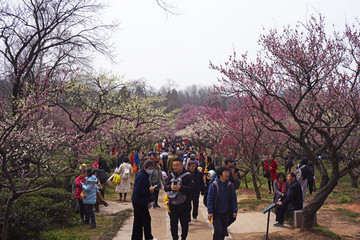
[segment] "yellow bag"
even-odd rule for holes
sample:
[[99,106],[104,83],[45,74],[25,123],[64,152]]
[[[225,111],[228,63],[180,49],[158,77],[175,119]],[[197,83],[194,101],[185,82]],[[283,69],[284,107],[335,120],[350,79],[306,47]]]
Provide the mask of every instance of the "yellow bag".
[[120,184],[121,176],[118,174],[114,174],[112,181],[112,182],[116,184]]
[[168,194],[166,194],[163,201],[166,206],[168,212],[170,213],[169,200],[168,196],[166,195]]

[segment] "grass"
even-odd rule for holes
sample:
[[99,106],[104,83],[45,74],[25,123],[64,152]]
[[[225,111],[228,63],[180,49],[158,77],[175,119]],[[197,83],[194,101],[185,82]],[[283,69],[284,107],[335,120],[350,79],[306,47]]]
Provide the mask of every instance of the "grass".
[[344,208],[338,208],[337,210],[340,214],[349,218],[350,220],[351,221],[356,223],[360,223],[360,221],[356,219],[359,218],[360,218],[360,213],[355,213],[348,210]]
[[324,235],[332,239],[335,239],[342,240],[342,237],[333,232],[328,229],[322,227],[322,226],[319,225],[313,228],[313,229],[315,233],[320,233],[318,234]]
[[238,202],[238,208],[249,209],[250,211],[254,211],[261,205],[267,204],[266,205],[273,203],[272,202],[271,200],[263,199],[260,200],[256,199],[243,199]]
[[93,230],[90,230],[88,225],[81,224],[77,223],[72,226],[53,226],[54,228],[52,230],[40,233],[37,239],[40,240],[87,240],[95,238],[101,240],[109,240],[113,239],[121,227],[124,222],[129,216],[132,212],[132,209],[127,209],[111,215],[105,216],[96,216],[97,227]]

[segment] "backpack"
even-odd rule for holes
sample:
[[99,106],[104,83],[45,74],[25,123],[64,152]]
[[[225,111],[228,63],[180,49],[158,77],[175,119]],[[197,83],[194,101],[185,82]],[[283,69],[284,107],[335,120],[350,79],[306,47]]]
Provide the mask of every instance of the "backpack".
[[300,165],[299,163],[295,172],[296,176],[296,178],[299,182],[303,181],[302,170],[306,165],[305,164],[301,167],[298,166]]
[[[219,194],[219,183],[216,181],[213,182],[214,193],[215,192],[214,201],[214,205],[213,207],[215,211],[216,207],[216,206]],[[230,210],[231,212],[231,206],[232,206],[231,202],[232,202],[231,200],[232,196],[231,189],[232,191],[233,184],[229,181],[227,186],[228,200],[230,204],[229,203]]]
[[130,177],[130,169],[128,168],[124,168],[123,171],[122,175],[121,173],[121,178],[125,180],[129,179]]
[[[184,203],[186,201],[187,197],[186,193],[185,193],[178,191],[170,191],[168,192],[167,193],[169,200],[170,198],[170,203],[173,205],[180,205]],[[171,181],[171,185],[181,185],[183,177],[184,177],[191,174],[189,172],[185,172],[176,178],[174,174],[172,172],[171,174],[172,178]]]
[[97,176],[99,179],[101,184],[103,184],[107,182],[107,177],[105,171],[102,169],[97,169],[96,172],[97,172]]

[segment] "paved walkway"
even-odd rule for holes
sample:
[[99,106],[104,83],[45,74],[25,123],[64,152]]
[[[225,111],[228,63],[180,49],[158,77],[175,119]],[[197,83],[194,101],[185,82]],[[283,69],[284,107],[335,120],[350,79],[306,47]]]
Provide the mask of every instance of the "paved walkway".
[[[236,235],[247,233],[265,233],[266,231],[267,215],[260,212],[251,212],[247,213],[239,213],[238,218],[229,228],[230,237],[225,239],[242,239],[244,238],[235,238]],[[151,209],[150,212],[152,219],[152,232],[155,238],[159,240],[171,240],[170,226],[169,219],[165,206],[162,202],[165,193],[162,191],[159,197],[159,201],[161,208],[155,209]],[[198,222],[192,222],[189,228],[189,234],[187,238],[189,240],[212,240],[213,227],[208,223],[207,216],[207,210],[202,201],[202,197],[200,200]],[[126,220],[116,237],[112,240],[127,240],[131,239],[133,216]],[[285,231],[289,231],[290,227],[288,225],[284,228],[277,228],[273,227],[275,220],[275,215],[271,212],[269,232]],[[181,230],[179,225],[179,236],[181,236],[180,230]]]
[[[170,229],[170,220],[165,206],[162,201],[164,197],[164,192],[162,191],[159,197],[159,204],[162,208],[152,209],[150,211],[152,222],[152,230],[153,236],[159,240],[172,240]],[[206,209],[204,205],[200,203],[200,207],[199,211],[198,222],[192,222],[189,228],[188,240],[208,240],[212,239],[212,226],[209,225],[207,219],[207,213]],[[133,220],[133,215],[130,218],[126,220],[117,235],[113,240],[127,240],[131,239],[132,228]],[[179,223],[179,238],[181,235],[181,228]]]
[[96,212],[95,215],[110,215],[126,209],[132,209],[132,205],[131,202],[126,202],[124,203],[112,201],[107,200],[107,203],[110,205],[107,207],[103,206],[105,205],[100,205],[100,212]]

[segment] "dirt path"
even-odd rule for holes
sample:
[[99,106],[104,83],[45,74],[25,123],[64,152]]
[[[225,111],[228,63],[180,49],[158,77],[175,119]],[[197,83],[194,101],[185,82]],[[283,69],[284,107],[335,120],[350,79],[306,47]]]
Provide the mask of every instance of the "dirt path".
[[[344,239],[360,239],[360,224],[357,222],[353,222],[349,221],[346,216],[341,216],[337,210],[332,210],[332,209],[325,206],[319,210],[317,215],[318,221],[318,223],[322,226],[339,235]],[[338,206],[338,208],[340,207],[342,206]]]

